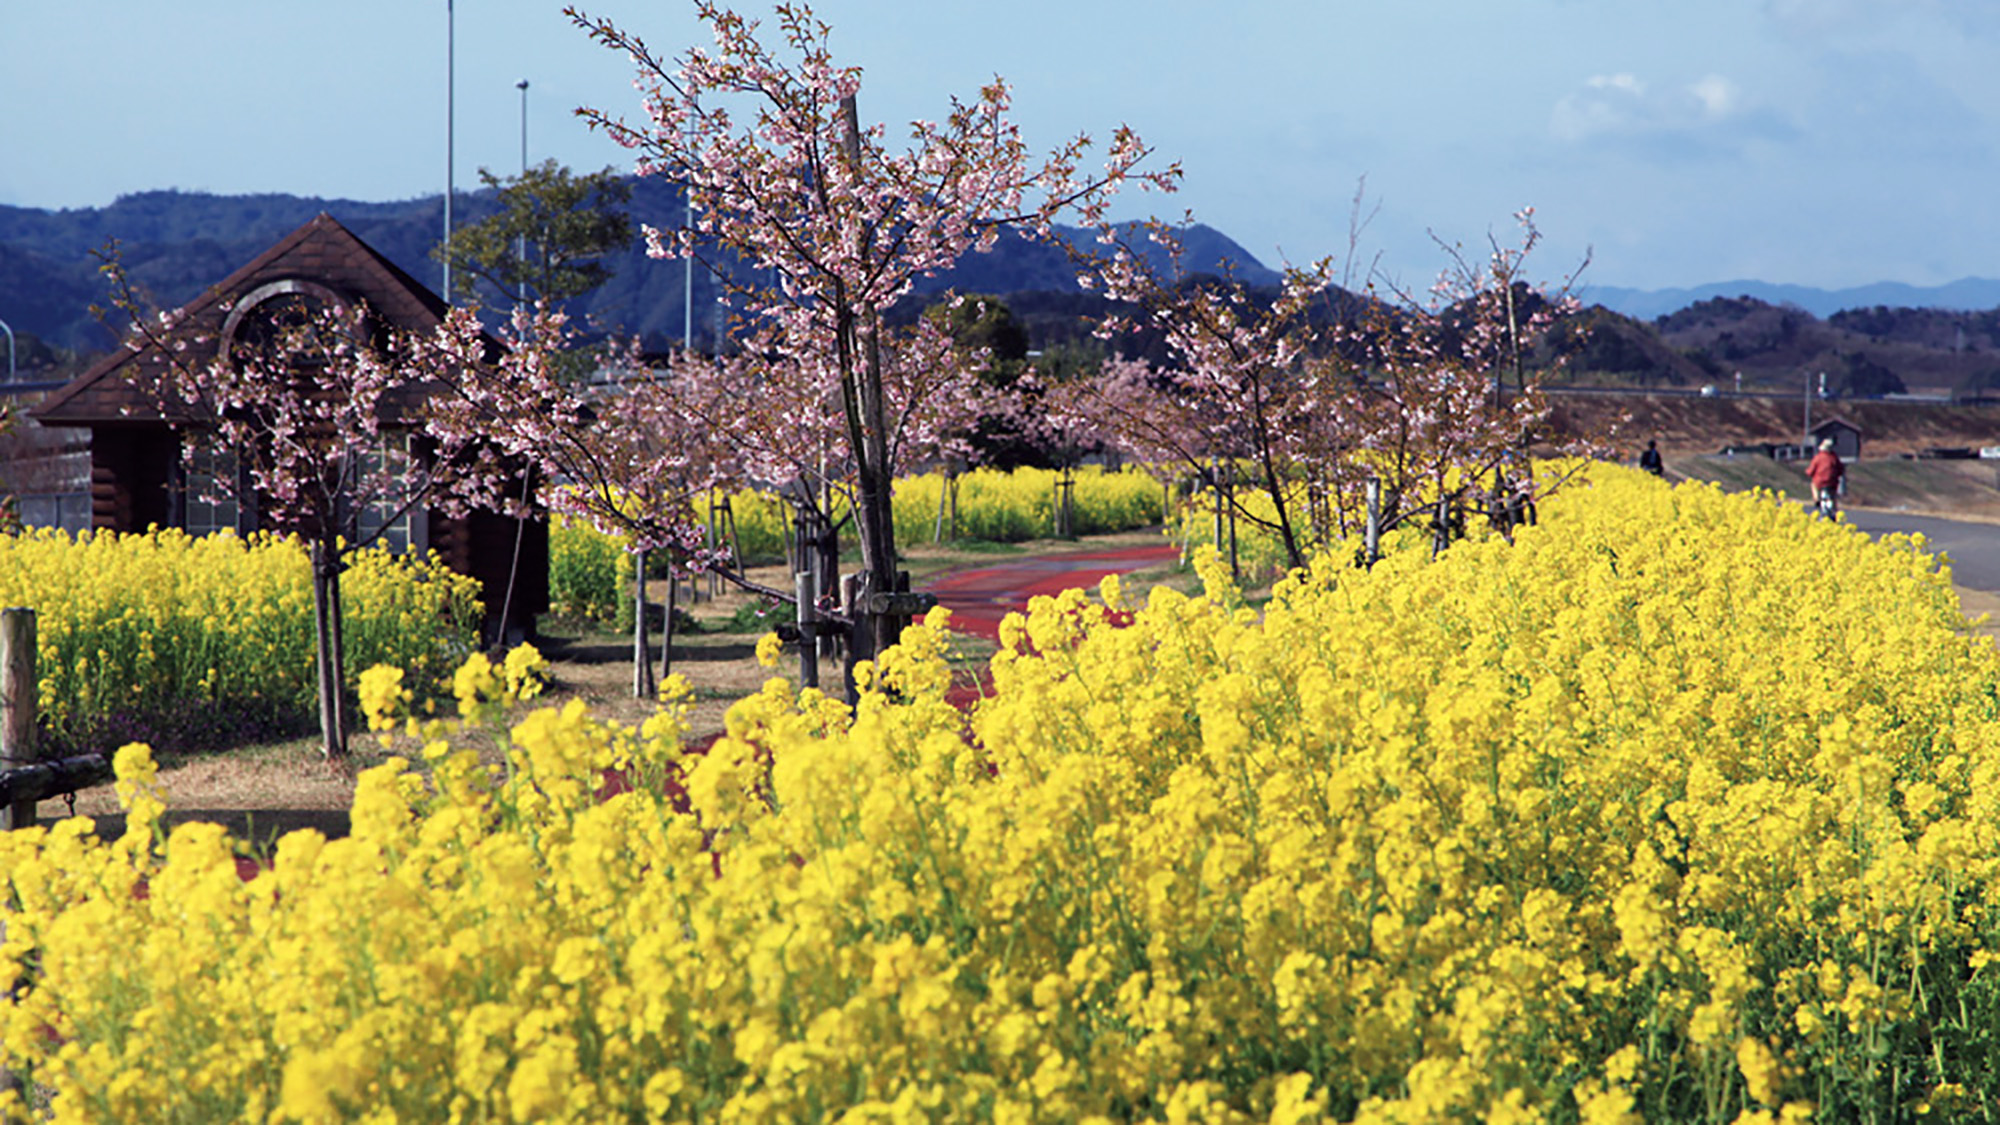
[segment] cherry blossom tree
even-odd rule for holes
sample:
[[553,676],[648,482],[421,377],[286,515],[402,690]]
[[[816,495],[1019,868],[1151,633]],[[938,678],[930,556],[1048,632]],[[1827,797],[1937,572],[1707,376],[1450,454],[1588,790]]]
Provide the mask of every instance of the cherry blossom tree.
[[[1347,389],[1309,363],[1319,339],[1313,316],[1332,288],[1330,260],[1288,270],[1274,300],[1263,301],[1233,278],[1181,276],[1182,246],[1175,227],[1156,221],[1133,228],[1103,228],[1098,240],[1112,249],[1098,254],[1085,278],[1126,307],[1106,318],[1098,333],[1113,341],[1145,331],[1158,336],[1175,363],[1158,371],[1129,361],[1107,364],[1091,389],[1099,413],[1141,457],[1176,463],[1217,489],[1238,516],[1276,534],[1292,566],[1302,565],[1312,544],[1301,519],[1300,492],[1311,484],[1315,470],[1335,458],[1349,428],[1352,403]],[[1247,467],[1270,506],[1252,505],[1232,489],[1239,464]],[[1167,250],[1165,275],[1130,240],[1133,230]]]
[[1368,363],[1373,377],[1349,382],[1361,390],[1357,465],[1364,469],[1339,481],[1345,509],[1356,510],[1366,482],[1376,482],[1381,496],[1380,526],[1385,530],[1419,518],[1430,518],[1439,548],[1451,532],[1447,513],[1479,507],[1503,534],[1532,513],[1535,501],[1564,483],[1564,478],[1537,480],[1533,452],[1588,456],[1598,450],[1587,437],[1554,438],[1549,426],[1551,407],[1541,385],[1547,370],[1529,368],[1525,358],[1554,325],[1580,308],[1570,293],[1588,257],[1551,290],[1528,280],[1527,262],[1541,239],[1530,207],[1514,214],[1520,234],[1513,245],[1489,236],[1486,254],[1475,259],[1455,246],[1443,245],[1450,262],[1423,301],[1395,289],[1397,317],[1389,324],[1377,313],[1343,324],[1339,350],[1346,365]]
[[702,0],[696,12],[714,34],[714,48],[689,48],[675,62],[657,56],[635,35],[571,8],[566,12],[599,43],[626,54],[636,69],[644,116],[634,124],[595,108],[582,115],[635,154],[637,172],[674,182],[692,195],[693,225],[644,231],[653,257],[693,256],[715,270],[741,315],[736,334],[741,351],[769,359],[769,382],[802,381],[800,399],[833,404],[864,564],[854,648],[865,657],[893,642],[910,608],[895,597],[896,555],[889,491],[898,465],[891,418],[909,409],[893,401],[896,341],[884,328],[884,312],[909,294],[916,280],[949,268],[966,252],[990,249],[1003,226],[1051,239],[1057,218],[1069,213],[1091,226],[1102,221],[1112,193],[1130,180],[1170,189],[1179,170],[1141,172],[1148,149],[1128,127],[1113,132],[1100,169],[1082,170],[1092,142],[1082,135],[1034,162],[1009,115],[1010,89],[996,78],[969,101],[954,100],[942,122],[914,121],[904,147],[892,147],[883,126],[862,127],[857,107],[862,72],[834,61],[827,27],[802,3],[775,8],[779,48],[764,42],[758,22]]
[[[1101,333],[1114,339],[1142,330],[1159,334],[1175,363],[1159,371],[1129,362],[1109,364],[1089,392],[1096,410],[1139,455],[1176,463],[1215,486],[1236,517],[1276,534],[1292,567],[1334,537],[1365,524],[1386,531],[1429,513],[1441,529],[1478,494],[1503,529],[1533,488],[1528,451],[1544,438],[1549,407],[1523,357],[1554,320],[1574,307],[1564,296],[1547,297],[1524,281],[1525,260],[1539,238],[1527,211],[1519,246],[1493,245],[1491,259],[1475,266],[1458,254],[1429,301],[1350,294],[1334,284],[1331,259],[1288,270],[1274,298],[1263,301],[1232,279],[1162,277],[1118,228],[1104,228],[1099,240],[1112,247],[1086,276],[1130,309],[1107,319]],[[1141,229],[1180,261],[1176,229],[1156,222]],[[1233,491],[1239,464],[1255,483],[1250,495]]]
[[[861,511],[858,467],[849,447],[840,396],[827,393],[825,376],[798,369],[795,355],[736,353],[715,358],[679,352],[659,383],[659,393],[687,427],[699,431],[711,458],[730,466],[732,485],[779,489],[793,505],[799,529],[799,566],[810,575],[813,620],[832,626],[834,639],[850,635],[857,618],[840,608],[837,533]],[[964,348],[938,323],[922,319],[902,329],[885,329],[882,369],[886,459],[893,466],[941,462],[968,457],[967,420],[984,415],[1005,397],[980,381],[989,357],[978,350]],[[724,571],[727,580],[776,600],[797,601],[797,593],[767,589]],[[856,645],[839,646],[848,659],[849,686]],[[702,560],[711,567],[723,561],[719,557]]]
[[531,469],[541,493],[516,497],[517,503],[574,516],[626,541],[635,562],[634,693],[646,697],[654,693],[644,594],[646,553],[660,549],[692,551],[700,542],[691,514],[695,499],[716,481],[715,459],[670,404],[664,403],[630,349],[610,346],[597,353],[594,373],[580,378],[575,370],[573,336],[567,316],[539,303],[518,306],[488,334],[477,307],[456,307],[421,346],[430,365],[455,371],[458,377],[435,388],[425,405],[424,428],[440,440],[457,443],[483,441]]
[[311,563],[316,663],[323,752],[330,758],[345,754],[347,733],[340,577],[352,552],[377,544],[421,508],[461,517],[474,506],[517,511],[519,470],[477,434],[421,434],[422,407],[434,390],[459,376],[421,337],[385,325],[364,305],[312,287],[242,310],[222,339],[184,310],[151,310],[121,269],[114,246],[103,261],[116,307],[131,320],[126,346],[135,354],[128,375],[178,435],[202,499],[255,509],[260,526],[298,536],[307,546]]
[[[678,351],[660,365],[647,364],[630,347],[612,354],[591,379],[578,380],[560,368],[571,338],[567,317],[544,307],[518,307],[489,339],[475,309],[455,309],[425,346],[429,366],[457,371],[459,377],[438,387],[426,407],[426,430],[454,443],[481,441],[537,469],[543,505],[625,539],[635,551],[635,580],[643,585],[646,554],[663,552],[673,575],[711,571],[766,597],[791,601],[796,593],[764,586],[727,569],[724,552],[707,546],[700,509],[717,490],[786,484],[804,522],[830,529],[854,507],[855,482],[842,438],[842,414],[821,381],[788,368],[792,357],[737,351],[719,357]],[[956,421],[973,411],[981,359],[964,354],[940,326],[920,322],[897,334],[884,367],[885,399],[897,407],[888,418],[887,444],[892,462],[954,449]],[[635,694],[653,694],[642,595],[635,627]],[[836,624],[846,621],[830,604],[819,610]]]

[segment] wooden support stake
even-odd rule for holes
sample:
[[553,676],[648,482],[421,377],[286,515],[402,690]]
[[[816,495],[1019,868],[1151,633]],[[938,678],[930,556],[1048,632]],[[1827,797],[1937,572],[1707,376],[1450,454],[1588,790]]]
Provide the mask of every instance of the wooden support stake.
[[[15,607],[0,610],[0,771],[31,766],[39,759],[34,741],[37,717],[38,694],[36,617],[32,609]],[[29,827],[35,823],[36,800],[23,798],[0,807],[0,830]]]
[[[839,577],[839,601],[843,613],[850,622],[858,622],[860,618],[860,600],[863,589],[862,576],[858,573],[850,573]],[[843,698],[851,706],[858,703],[858,693],[853,676],[859,645],[853,637],[843,652]],[[854,626],[857,633],[861,630]]]
[[819,686],[819,630],[815,623],[820,619],[813,601],[819,594],[814,588],[813,573],[809,570],[802,570],[792,576],[792,592],[799,600],[799,685],[801,689]]
[[[38,698],[36,618],[32,609],[14,607],[0,610],[0,771],[34,765],[37,757],[34,739]],[[36,800],[28,798],[0,804],[0,830],[30,827],[35,823]],[[26,1087],[20,1076],[0,1067],[0,1088],[26,1094]],[[0,987],[11,996],[17,984],[16,980],[0,980]],[[0,918],[0,944],[6,939],[5,920]]]
[[1366,509],[1366,521],[1364,531],[1364,545],[1365,565],[1371,567],[1380,559],[1381,515],[1381,485],[1379,480],[1370,478],[1365,485]]

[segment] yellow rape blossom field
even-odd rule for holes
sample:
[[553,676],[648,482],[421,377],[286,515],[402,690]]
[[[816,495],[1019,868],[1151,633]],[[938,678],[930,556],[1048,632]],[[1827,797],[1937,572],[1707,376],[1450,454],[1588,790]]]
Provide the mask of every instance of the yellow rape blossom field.
[[[132,829],[105,845],[78,819],[0,837],[0,976],[20,983],[0,1009],[0,1061],[22,1078],[0,1114],[58,1121],[581,1121],[1738,1122],[1986,1119],[2000,1091],[2000,669],[1920,542],[1880,544],[1776,502],[1599,466],[1517,535],[1292,575],[1260,611],[1245,607],[1210,554],[1200,597],[1161,588],[1128,606],[1116,582],[1038,603],[1006,624],[989,694],[967,715],[946,703],[948,622],[935,613],[884,656],[856,713],[776,681],[732,710],[728,734],[704,755],[682,754],[676,702],[637,730],[600,721],[579,705],[530,712],[512,727],[505,768],[486,768],[428,724],[421,768],[398,761],[362,775],[347,840],[297,832],[247,881],[221,829],[187,824],[160,839],[150,754],[136,745],[118,755]],[[529,653],[497,669],[479,660],[456,681],[467,721],[489,721],[533,673]],[[363,686],[376,722],[392,726],[402,681],[383,670]]]
[[[40,717],[55,750],[94,747],[121,731],[169,734],[177,744],[240,741],[244,734],[298,729],[315,711],[310,577],[306,551],[296,540],[268,535],[191,537],[174,529],[134,535],[84,534],[41,529],[0,537],[0,604],[36,610]],[[402,665],[429,684],[447,675],[478,640],[478,585],[433,558],[411,558],[373,549],[353,552],[342,582],[347,660],[356,670],[381,661]]]
[[[991,543],[1013,543],[1055,535],[1054,506],[1061,474],[1053,470],[1025,467],[1008,470],[973,468],[950,481],[940,472],[897,478],[892,506],[897,541],[906,547],[940,541],[975,540]],[[562,518],[551,527],[551,599],[559,614],[629,625],[630,556],[622,538],[602,532],[579,520]],[[1142,470],[1108,471],[1091,464],[1071,473],[1072,536],[1099,535],[1160,525],[1167,492],[1155,478]],[[786,557],[792,533],[790,504],[773,492],[742,488],[696,505],[695,517],[712,527],[716,545],[729,548],[749,563]],[[837,498],[832,505],[836,521],[849,518],[845,502]]]

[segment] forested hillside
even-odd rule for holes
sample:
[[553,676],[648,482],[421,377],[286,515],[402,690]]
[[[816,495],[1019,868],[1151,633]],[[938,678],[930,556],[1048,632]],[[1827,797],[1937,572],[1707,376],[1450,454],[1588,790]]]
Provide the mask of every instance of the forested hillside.
[[[230,196],[164,191],[122,197],[108,207],[54,211],[0,206],[0,310],[15,331],[57,347],[89,351],[110,346],[111,336],[88,311],[106,298],[95,255],[115,239],[130,274],[162,305],[178,305],[225,276],[314,215],[324,210],[413,276],[437,289],[441,281],[438,264],[428,256],[442,235],[441,196],[385,204],[276,195]],[[639,335],[652,347],[681,338],[686,308],[680,264],[650,261],[638,242],[610,261],[613,279],[570,309],[599,330]],[[974,256],[925,288],[998,293],[1030,291],[1079,292],[1067,253],[1009,235],[991,254]],[[1241,280],[1268,284],[1278,277],[1225,235],[1198,226],[1187,235],[1190,269],[1214,273],[1229,267]],[[635,179],[629,212],[636,224],[674,225],[684,211],[677,189],[650,179]],[[694,296],[697,338],[712,338],[722,311],[714,281],[697,272]],[[494,194],[463,192],[454,203],[454,223],[470,223],[494,212]]]
[[[107,207],[51,211],[0,206],[0,315],[15,329],[21,367],[57,378],[113,340],[89,309],[107,299],[96,256],[115,240],[130,274],[164,307],[186,301],[322,210],[330,214],[418,279],[437,288],[441,279],[430,252],[442,233],[442,198],[372,203],[275,195],[228,196],[162,191],[123,197]],[[1648,322],[1593,305],[1558,331],[1540,359],[1565,359],[1557,381],[1656,389],[1741,388],[1786,391],[1824,374],[1829,395],[1863,397],[1922,391],[1976,395],[2000,390],[2000,312],[1878,307],[1842,311],[1823,319],[1797,305],[1736,296],[1708,298]],[[990,254],[972,256],[925,289],[1003,295],[1037,350],[1095,347],[1087,327],[1106,307],[1102,299],[1078,287],[1068,253],[1008,234]],[[593,331],[637,335],[654,350],[680,340],[687,314],[681,265],[648,260],[639,243],[610,260],[611,280],[570,308]],[[1186,233],[1188,271],[1232,275],[1271,294],[1279,276],[1222,233],[1200,226]],[[637,224],[672,225],[684,214],[677,189],[653,180],[635,178],[629,212]],[[727,312],[714,279],[696,271],[693,332],[698,343],[716,338]],[[491,190],[463,193],[454,207],[455,223],[473,223],[496,209]],[[1145,355],[1144,339],[1125,345]]]

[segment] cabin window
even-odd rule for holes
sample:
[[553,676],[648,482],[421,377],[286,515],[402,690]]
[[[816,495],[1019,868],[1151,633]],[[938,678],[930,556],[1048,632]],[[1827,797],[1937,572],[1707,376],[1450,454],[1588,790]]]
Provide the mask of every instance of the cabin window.
[[356,541],[363,544],[379,545],[395,553],[425,550],[422,515],[417,505],[408,504],[410,476],[412,465],[408,433],[383,434],[375,448],[362,455],[356,482],[366,494],[356,513]]
[[203,446],[192,450],[183,463],[182,496],[182,527],[192,536],[199,537],[223,531],[241,533],[241,507],[238,501],[238,462],[234,452]]

